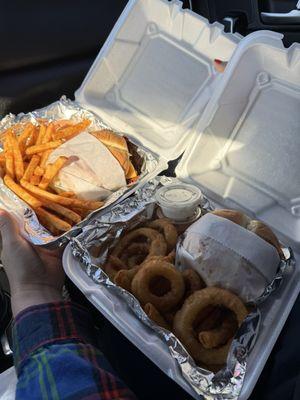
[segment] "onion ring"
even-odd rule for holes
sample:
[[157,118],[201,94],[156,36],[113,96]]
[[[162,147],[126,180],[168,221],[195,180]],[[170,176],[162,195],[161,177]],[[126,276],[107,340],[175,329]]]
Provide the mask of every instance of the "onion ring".
[[185,302],[182,308],[177,313],[174,319],[174,331],[179,340],[181,340],[184,345],[195,361],[209,365],[214,364],[224,364],[226,360],[231,343],[231,340],[219,348],[210,349],[206,349],[198,342],[194,327],[194,323],[199,313],[208,306],[222,306],[232,311],[236,316],[238,326],[240,326],[248,313],[247,309],[242,302],[237,296],[226,290],[214,287],[210,287],[198,291],[192,294]]
[[146,243],[132,243],[128,248],[124,250],[124,252],[120,258],[129,268],[131,268],[137,265],[142,263],[149,253],[150,246]]
[[119,286],[128,291],[131,292],[131,287],[132,281],[134,277],[142,266],[142,264],[128,270],[127,269],[123,269],[117,272],[114,277],[114,283]]
[[142,237],[146,238],[150,243],[149,253],[148,256],[162,256],[166,255],[167,251],[167,245],[165,240],[162,234],[153,229],[149,228],[138,228],[124,235],[111,253],[113,256],[120,257],[122,256],[123,252],[125,252],[130,243],[139,238]]
[[[137,273],[133,279],[131,286],[132,292],[137,299],[143,304],[150,303],[156,307],[158,311],[168,311],[175,307],[181,300],[184,294],[184,282],[181,273],[175,269],[173,265],[163,260],[149,260],[144,263],[142,267]],[[156,294],[151,291],[151,285],[154,279],[163,279],[168,282],[169,288],[165,294]]]
[[168,220],[164,219],[158,219],[153,221],[152,221],[147,224],[147,227],[157,230],[161,233],[163,233],[165,239],[167,243],[169,252],[173,250],[175,248],[177,241],[178,236],[177,231],[174,225],[169,222]]
[[120,270],[127,269],[127,268],[126,264],[117,257],[111,255],[106,263],[103,267],[104,270],[109,277],[109,278],[113,280],[115,276]]
[[237,324],[233,317],[229,315],[225,315],[219,327],[213,329],[200,332],[198,336],[200,342],[205,349],[210,349],[218,347],[225,344],[227,341],[233,337],[237,329]]
[[148,317],[158,325],[168,330],[170,330],[170,327],[164,318],[154,306],[153,304],[149,303],[148,303],[144,306],[144,310]]
[[200,290],[206,287],[205,283],[198,273],[193,269],[192,268],[188,268],[183,271],[182,274],[185,284],[186,291],[185,292],[185,296],[188,297],[193,293],[198,290]]

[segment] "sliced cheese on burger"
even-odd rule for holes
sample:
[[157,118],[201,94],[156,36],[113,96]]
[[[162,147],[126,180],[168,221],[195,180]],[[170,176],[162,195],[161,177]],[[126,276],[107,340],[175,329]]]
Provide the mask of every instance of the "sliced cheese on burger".
[[88,200],[102,200],[108,197],[114,191],[126,186],[126,181],[124,171],[120,164],[104,144],[92,135],[86,132],[84,132],[71,139],[52,152],[47,163],[52,163],[60,156],[64,156],[69,157],[69,162],[60,172],[54,182],[54,187],[59,190],[68,191],[74,191],[80,198]]

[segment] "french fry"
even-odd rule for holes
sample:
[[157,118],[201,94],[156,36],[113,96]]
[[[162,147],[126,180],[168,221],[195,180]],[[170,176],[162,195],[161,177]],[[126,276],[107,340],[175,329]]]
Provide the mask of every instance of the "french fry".
[[42,206],[42,202],[37,199],[25,190],[18,184],[14,182],[12,178],[8,175],[4,175],[4,182],[7,187],[11,190],[19,197],[23,200],[30,206],[35,209]]
[[55,236],[59,236],[60,235],[60,231],[56,228],[54,227],[52,223],[51,223],[47,220],[41,215],[39,215],[38,218],[41,225],[48,230],[51,234]]
[[55,120],[57,121],[53,121],[53,125],[55,130],[57,130],[68,127],[73,125],[73,122],[69,120]]
[[30,183],[33,185],[37,186],[39,185],[41,180],[41,176],[36,176],[38,175],[33,174],[30,179]]
[[73,198],[75,197],[75,193],[71,191],[67,191],[59,193],[60,196],[64,197]]
[[7,151],[9,152],[6,152],[6,166],[5,164],[6,174],[9,175],[13,180],[15,177],[14,164],[13,153],[11,151]]
[[0,153],[0,164],[3,166],[5,166],[6,162],[6,160],[4,152]]
[[33,156],[30,161],[27,167],[23,176],[23,180],[30,181],[31,176],[34,174],[35,169],[38,165],[40,161],[40,157],[37,155],[33,155]]
[[41,158],[40,165],[41,168],[45,168],[46,166],[47,161],[52,151],[53,150],[47,150],[42,154]]
[[54,127],[52,123],[51,123],[47,126],[46,131],[42,139],[42,144],[44,144],[52,141],[52,136],[54,132]]
[[46,132],[47,127],[46,126],[45,124],[41,124],[40,127],[38,135],[36,141],[35,145],[43,144],[42,143],[42,141],[44,136]]
[[68,140],[85,130],[91,123],[91,121],[86,119],[86,120],[68,127],[61,129],[55,132],[53,136],[55,140],[64,139],[64,140]]
[[35,145],[36,142],[38,137],[39,131],[39,129],[35,126],[34,126],[31,133],[28,138],[25,144],[24,152],[25,154],[25,149],[34,145]]
[[8,129],[6,133],[6,134],[3,146],[4,146],[5,165],[6,173],[7,174],[13,179],[15,178],[15,174],[14,163],[13,153],[10,139],[10,135],[11,129]]
[[54,163],[53,164],[49,164],[47,165],[45,173],[39,185],[40,188],[45,189],[46,189],[54,178],[64,166],[68,159],[67,157],[58,157]]
[[82,219],[80,215],[73,211],[61,205],[56,203],[46,202],[44,205],[44,207],[53,211],[76,224],[80,222],[81,222]]
[[55,141],[54,141],[42,144],[35,145],[27,148],[25,152],[27,156],[28,155],[32,155],[37,153],[41,153],[47,150],[54,149],[58,147],[62,144],[62,142],[61,140],[57,140]]
[[5,168],[2,166],[0,166],[0,177],[3,178],[5,174]]
[[13,153],[15,172],[15,174],[18,181],[23,177],[24,173],[24,167],[23,160],[19,144],[15,135],[11,130],[9,137]]
[[69,230],[71,229],[71,225],[65,221],[54,215],[44,209],[40,207],[36,210],[36,214],[40,217],[41,216],[47,221],[50,223],[57,229],[64,232]]
[[85,210],[81,208],[72,207],[72,209],[75,213],[79,214],[82,218],[86,218],[89,214],[90,212],[89,210]]
[[45,169],[40,167],[41,166],[37,166],[34,171],[34,175],[41,176],[43,176],[45,172]]
[[21,179],[21,186],[33,194],[45,200],[63,205],[69,207],[74,208],[78,208],[86,210],[96,210],[102,207],[104,203],[99,201],[90,201],[64,197],[49,192],[33,185],[26,181],[27,180]]
[[22,133],[22,134],[19,135],[17,139],[19,144],[20,149],[22,154],[23,155],[25,151],[26,144],[34,131],[35,131],[35,126],[32,124],[30,123],[26,125]]

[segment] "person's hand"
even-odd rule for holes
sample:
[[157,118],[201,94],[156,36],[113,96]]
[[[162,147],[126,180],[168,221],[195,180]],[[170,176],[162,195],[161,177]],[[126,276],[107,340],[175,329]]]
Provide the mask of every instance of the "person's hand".
[[60,300],[62,299],[61,293],[64,280],[64,275],[61,263],[61,254],[58,252],[54,252],[31,245],[20,235],[17,224],[10,214],[0,209],[0,231],[2,239],[2,250],[1,259],[9,281],[12,298],[12,303],[13,315],[30,306]]

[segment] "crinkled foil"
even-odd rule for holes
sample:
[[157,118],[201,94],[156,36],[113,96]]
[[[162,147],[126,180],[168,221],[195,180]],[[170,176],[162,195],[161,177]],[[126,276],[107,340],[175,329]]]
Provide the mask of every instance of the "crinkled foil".
[[[140,178],[137,183],[120,189],[112,194],[106,201],[102,209],[92,213],[79,224],[75,226],[69,231],[58,237],[53,237],[39,222],[34,212],[8,188],[4,184],[1,178],[0,183],[0,207],[6,209],[15,215],[20,224],[21,229],[30,242],[39,245],[45,245],[53,247],[61,246],[67,243],[72,236],[76,236],[87,223],[98,213],[101,213],[114,203],[121,200],[158,173],[158,169],[162,161],[148,150],[144,149],[140,144],[132,140],[138,147],[138,152],[144,161]],[[91,126],[92,130],[107,129],[111,128],[93,113],[83,108],[76,102],[70,100],[63,96],[60,100],[53,103],[48,106],[33,112],[25,114],[21,113],[16,116],[12,114],[8,115],[0,121],[0,133],[6,129],[17,123],[24,123],[28,122],[37,123],[39,119],[47,119],[51,120],[64,119],[69,119],[73,121],[78,121],[87,118],[92,121]]]
[[[151,320],[146,315],[135,297],[110,281],[106,274],[96,265],[102,265],[105,261],[108,253],[125,230],[134,228],[138,224],[152,217],[155,205],[153,196],[158,185],[171,183],[171,179],[157,178],[148,183],[145,187],[139,190],[132,196],[110,210],[110,212],[95,219],[91,225],[87,226],[79,236],[71,240],[72,252],[73,256],[79,260],[83,269],[94,282],[104,286],[117,296],[121,297],[140,320],[155,331],[168,347],[171,355],[177,362],[183,376],[199,396],[199,399],[214,400],[237,399],[241,391],[247,367],[247,357],[255,343],[259,330],[261,317],[258,305],[270,295],[281,284],[285,269],[294,261],[290,249],[284,249],[287,260],[281,262],[276,277],[256,303],[251,305],[253,310],[247,317],[236,334],[228,355],[226,367],[215,374],[196,365],[179,340],[170,332],[158,326]],[[96,245],[101,248],[95,259],[93,255],[92,247]],[[211,209],[210,204],[207,200],[203,212]]]

